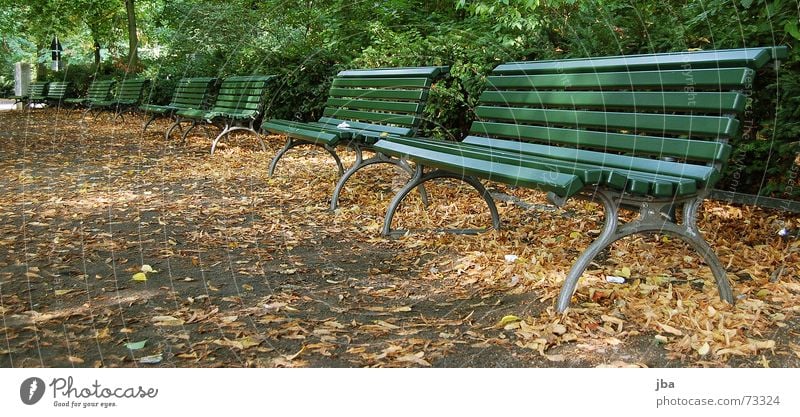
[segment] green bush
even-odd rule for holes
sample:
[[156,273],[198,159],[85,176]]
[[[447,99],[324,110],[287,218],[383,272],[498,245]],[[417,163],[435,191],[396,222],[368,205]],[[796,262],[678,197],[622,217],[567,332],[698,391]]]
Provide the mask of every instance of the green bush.
[[0,75],[0,97],[9,97],[13,95],[14,83],[13,78],[8,78],[4,75]]

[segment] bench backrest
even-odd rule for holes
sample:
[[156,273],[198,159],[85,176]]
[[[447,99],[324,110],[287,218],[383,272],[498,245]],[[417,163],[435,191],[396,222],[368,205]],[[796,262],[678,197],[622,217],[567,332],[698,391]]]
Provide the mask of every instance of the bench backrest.
[[195,78],[184,78],[179,80],[169,105],[176,108],[195,109],[200,109],[205,107],[211,87],[216,82],[216,78],[208,77],[197,77]]
[[48,85],[48,82],[34,82],[29,85],[28,96],[33,97],[39,97],[44,96],[46,89]]
[[68,91],[69,86],[70,82],[52,82],[49,84],[48,91],[46,97],[51,100],[59,100],[64,99]]
[[755,70],[774,58],[785,56],[787,50],[778,48],[742,49],[508,63],[496,67],[489,78],[486,91],[481,95],[476,112],[478,119],[471,126],[470,135],[490,137],[606,152],[656,159],[670,158],[679,162],[719,166],[727,160],[731,150],[726,141],[739,133],[740,123],[736,116],[744,110],[747,98],[743,92],[750,87]]
[[249,114],[254,118],[258,118],[261,114],[263,110],[266,90],[268,83],[274,76],[250,75],[252,76],[234,76],[225,78],[222,82],[216,97],[212,111],[232,113],[244,113]]
[[120,83],[119,83],[116,95],[116,100],[133,101],[140,102],[145,87],[149,84],[150,80],[137,78],[126,78]]
[[383,132],[405,136],[414,134],[422,120],[422,115],[431,85],[436,78],[450,72],[448,67],[433,66],[431,67],[412,67],[348,70],[338,73],[332,84],[323,114],[319,122],[333,125],[337,125],[345,121],[354,128],[370,131]]
[[108,99],[110,95],[112,89],[117,82],[114,80],[96,80],[91,83],[87,92],[86,99],[92,101],[103,101]]

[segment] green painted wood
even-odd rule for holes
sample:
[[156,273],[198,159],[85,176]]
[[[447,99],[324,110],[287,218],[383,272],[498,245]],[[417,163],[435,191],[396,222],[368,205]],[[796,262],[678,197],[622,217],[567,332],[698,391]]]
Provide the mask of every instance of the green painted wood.
[[371,122],[410,126],[415,126],[420,119],[415,115],[401,115],[389,113],[381,113],[365,111],[361,111],[333,108],[328,107],[323,111],[324,116],[336,118],[357,120]]
[[325,144],[333,146],[341,139],[341,135],[327,131],[318,130],[314,130],[305,126],[302,127],[298,125],[289,125],[268,121],[262,124],[261,128],[269,132],[277,134],[282,134],[307,141],[319,144]]
[[731,117],[641,113],[608,112],[604,111],[581,111],[550,109],[513,108],[482,106],[477,106],[476,114],[480,119],[510,121],[516,123],[545,123],[549,125],[572,126],[578,128],[625,129],[638,132],[646,132],[682,134],[689,134],[699,136],[724,137],[730,137],[738,132],[739,121]]
[[403,67],[389,68],[367,69],[359,69],[340,71],[336,77],[357,78],[384,78],[401,77],[406,78],[410,77],[429,78],[435,78],[440,76],[445,73],[449,72],[449,67],[445,66],[431,66],[427,67]]
[[487,83],[487,89],[516,89],[531,90],[563,89],[572,90],[578,89],[597,90],[650,88],[670,90],[683,90],[688,88],[700,90],[707,89],[742,89],[752,81],[755,71],[748,68],[704,69],[653,71],[561,74],[520,75],[504,76],[488,76]]
[[585,150],[498,139],[494,139],[476,136],[469,136],[464,139],[465,143],[480,145],[490,149],[497,149],[532,155],[538,155],[561,160],[594,165],[601,167],[624,169],[667,176],[693,179],[703,184],[713,185],[719,176],[719,171],[710,166],[689,164],[662,160],[621,155],[606,152]]
[[438,151],[471,158],[500,162],[510,165],[517,165],[531,168],[535,168],[576,175],[587,185],[600,183],[613,189],[622,190],[635,194],[668,197],[676,194],[680,196],[691,195],[697,192],[697,184],[695,180],[680,177],[605,167],[568,160],[558,160],[534,154],[528,154],[494,148],[488,151],[486,146],[462,142],[452,142],[411,138],[389,137],[390,141],[416,147]]
[[100,101],[107,100],[111,94],[113,88],[116,83],[116,80],[95,80],[90,84],[85,100],[89,102],[96,101]]
[[556,145],[569,145],[604,150],[626,152],[641,156],[670,157],[694,161],[711,162],[722,162],[727,160],[731,151],[731,146],[725,143],[714,141],[693,140],[678,138],[591,131],[578,129],[523,125],[508,123],[474,121],[469,132],[474,135],[491,136]]
[[407,127],[376,124],[340,119],[332,117],[321,117],[318,123],[327,124],[334,126],[338,126],[340,123],[345,122],[350,125],[351,129],[362,131],[372,131],[380,133],[386,132],[394,135],[403,136],[410,135],[413,131],[413,129]]
[[578,176],[584,184],[598,184],[603,178],[603,169],[588,166],[581,164],[568,164],[561,161],[555,161],[544,158],[531,157],[512,152],[486,152],[486,148],[463,143],[415,138],[392,137],[389,140],[395,143],[413,146],[417,148],[430,150],[469,158],[506,164],[510,166],[515,165],[542,170],[548,170],[552,169],[557,172]]
[[181,110],[175,113],[184,118],[197,120],[226,119],[234,119],[238,120],[250,118],[258,118],[263,109],[263,101],[268,83],[274,76],[251,75],[253,76],[233,76],[225,78],[222,82],[217,96],[210,111],[187,109]]
[[427,90],[408,90],[386,89],[375,89],[371,90],[367,89],[353,89],[331,88],[328,94],[332,97],[349,97],[367,99],[409,100],[424,100],[428,94]]
[[543,74],[577,73],[586,72],[595,73],[613,71],[628,71],[688,69],[746,67],[756,69],[761,67],[781,52],[769,47],[751,48],[705,51],[667,53],[588,58],[582,58],[520,62],[512,62],[498,66],[493,72],[496,75]]
[[355,88],[375,88],[386,87],[402,89],[403,88],[428,88],[432,83],[432,79],[428,78],[342,78],[338,76],[334,79],[332,87],[344,88],[348,87]]
[[577,176],[536,169],[465,157],[444,152],[440,152],[407,145],[387,140],[380,140],[374,145],[374,149],[385,154],[401,158],[412,160],[427,166],[442,169],[459,174],[476,176],[482,178],[545,191],[551,191],[560,196],[565,197],[573,195],[581,190],[585,186]]
[[746,103],[746,98],[742,93],[724,92],[673,92],[653,91],[641,92],[605,91],[601,92],[557,91],[538,91],[487,91],[481,94],[479,101],[485,104],[514,105],[528,105],[548,107],[594,108],[605,109],[622,109],[635,112],[653,110],[689,112],[687,111],[719,114],[726,114],[743,111]]
[[351,99],[344,99],[330,98],[326,103],[327,106],[338,107],[361,110],[376,110],[390,112],[417,113],[421,111],[422,104],[418,102],[404,102],[382,101],[369,100]]
[[38,81],[29,84],[28,92],[27,96],[30,97],[38,96],[39,97],[44,96],[47,89],[49,82]]

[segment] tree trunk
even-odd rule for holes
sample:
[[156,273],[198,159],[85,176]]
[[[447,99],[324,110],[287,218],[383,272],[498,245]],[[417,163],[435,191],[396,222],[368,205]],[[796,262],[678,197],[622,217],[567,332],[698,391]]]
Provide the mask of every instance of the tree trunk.
[[136,27],[136,18],[135,13],[134,0],[125,0],[128,24],[129,47],[128,64],[128,70],[135,72],[138,64],[138,37]]
[[[39,62],[37,59],[36,68],[36,79],[39,80],[43,79],[46,75],[47,67],[45,62]],[[42,41],[42,44],[38,46],[40,51],[44,50],[48,50],[47,56],[49,57],[50,53],[49,48],[49,43]],[[22,93],[27,95],[27,92]]]
[[96,38],[94,41],[94,61],[96,70],[99,69],[101,62],[101,58],[100,49],[101,49],[99,41]]

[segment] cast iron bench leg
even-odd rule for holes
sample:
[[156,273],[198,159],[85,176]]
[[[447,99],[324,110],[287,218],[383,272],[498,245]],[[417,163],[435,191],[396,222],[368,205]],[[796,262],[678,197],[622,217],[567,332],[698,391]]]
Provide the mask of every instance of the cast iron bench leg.
[[240,130],[244,130],[252,133],[255,135],[261,146],[262,151],[266,151],[266,147],[260,135],[254,128],[254,120],[250,119],[248,126],[239,126],[235,125],[233,121],[226,121],[221,133],[212,141],[211,148],[211,154],[213,154],[219,141],[230,133],[234,131]]
[[269,178],[273,176],[279,160],[291,149],[299,146],[308,145],[317,146],[323,148],[334,160],[337,166],[339,176],[345,175],[343,165],[338,155],[333,148],[326,144],[320,144],[312,142],[302,141],[296,141],[289,136],[284,146],[275,156],[271,161],[269,167],[268,174]]
[[[395,195],[390,204],[385,217],[382,233],[385,237],[403,232],[401,231],[391,231],[391,225],[393,217],[403,200],[411,191],[428,181],[443,178],[448,178],[462,181],[470,185],[479,193],[486,203],[490,212],[492,219],[492,225],[494,229],[499,230],[501,226],[498,210],[490,194],[480,182],[480,181],[473,177],[460,175],[441,170],[434,170],[428,173],[424,173],[424,166],[417,164],[414,175],[408,183]],[[475,233],[479,231],[469,229],[448,230],[455,233]]]
[[[578,258],[567,275],[557,301],[557,312],[564,312],[569,306],[570,300],[575,291],[579,279],[590,263],[597,255],[616,241],[630,235],[642,233],[660,233],[672,235],[685,241],[702,256],[712,271],[722,300],[732,304],[734,300],[733,293],[724,268],[718,257],[697,228],[696,215],[703,198],[699,197],[683,202],[683,224],[675,224],[670,217],[669,213],[675,202],[648,202],[641,205],[639,216],[636,220],[620,225],[618,217],[619,206],[614,200],[615,196],[610,192],[598,190],[596,195],[604,205],[604,227],[600,235]],[[559,199],[551,194],[549,198],[559,205],[563,205],[563,200]]]
[[[353,148],[356,153],[356,161],[342,176],[339,180],[334,190],[332,197],[330,210],[335,210],[338,206],[340,194],[349,178],[362,168],[372,165],[382,163],[390,164],[398,167],[407,172],[410,176],[414,176],[414,170],[403,160],[390,157],[377,151],[373,157],[367,159],[363,159],[363,151],[361,146],[355,145]],[[428,199],[427,192],[422,184],[418,187],[423,203],[428,206]]]

